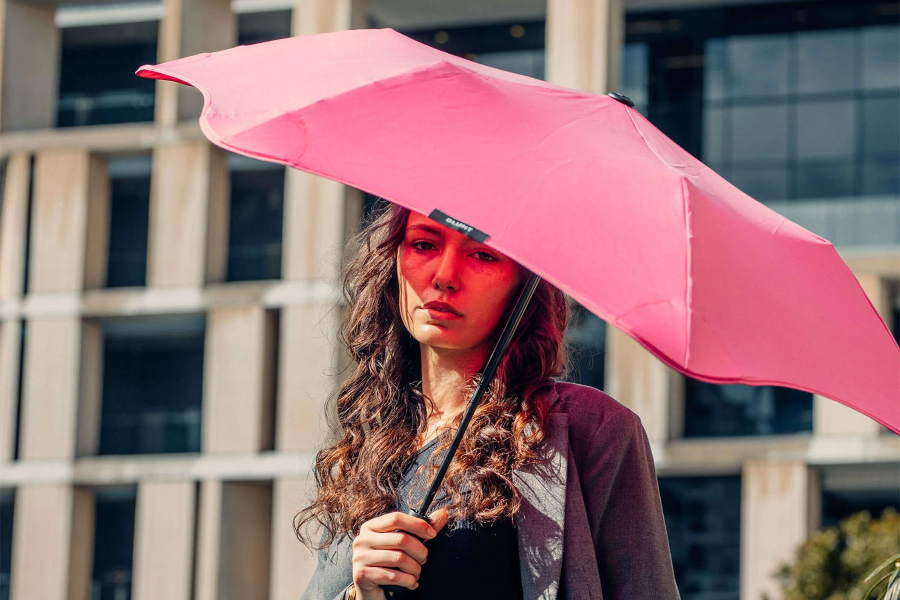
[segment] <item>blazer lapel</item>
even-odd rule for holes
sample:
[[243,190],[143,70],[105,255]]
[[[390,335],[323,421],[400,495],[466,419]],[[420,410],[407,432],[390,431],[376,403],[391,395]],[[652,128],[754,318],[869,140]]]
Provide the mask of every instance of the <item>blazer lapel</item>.
[[[542,458],[541,464],[531,464],[513,472],[513,481],[522,498],[517,524],[521,576],[524,600],[556,600],[562,568],[568,449],[568,413],[550,413],[547,420],[545,438],[540,450]],[[558,396],[550,396],[551,405]]]

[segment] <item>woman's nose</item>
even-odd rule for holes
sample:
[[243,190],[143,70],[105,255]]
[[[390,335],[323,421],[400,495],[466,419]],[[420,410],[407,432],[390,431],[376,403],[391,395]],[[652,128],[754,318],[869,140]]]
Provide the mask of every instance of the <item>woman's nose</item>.
[[436,271],[433,280],[433,285],[438,289],[450,289],[456,291],[459,289],[459,278],[456,257],[450,252],[444,252],[439,259]]

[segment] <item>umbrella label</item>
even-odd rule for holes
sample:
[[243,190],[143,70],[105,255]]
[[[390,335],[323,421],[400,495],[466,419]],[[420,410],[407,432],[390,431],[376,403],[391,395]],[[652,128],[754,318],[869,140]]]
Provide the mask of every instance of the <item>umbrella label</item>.
[[469,237],[481,243],[485,242],[489,236],[485,233],[469,225],[451,217],[439,210],[435,209],[428,215],[429,218],[442,224],[452,229],[456,230],[465,234]]

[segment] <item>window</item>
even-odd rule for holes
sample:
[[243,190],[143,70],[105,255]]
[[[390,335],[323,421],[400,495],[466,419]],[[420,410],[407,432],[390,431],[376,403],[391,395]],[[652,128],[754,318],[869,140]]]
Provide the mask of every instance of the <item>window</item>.
[[602,390],[605,382],[605,363],[607,323],[577,303],[573,303],[572,315],[566,334],[572,370],[566,377],[566,381],[571,381],[597,388]]
[[2,489],[0,493],[0,600],[9,600],[10,594],[11,556],[12,548],[12,537],[15,493],[13,489]]
[[136,500],[136,487],[121,487],[99,488],[96,491],[94,549],[91,596],[92,600],[130,600],[132,579]]
[[684,437],[755,436],[802,433],[811,433],[813,425],[813,399],[811,393],[790,388],[773,386],[753,386],[741,384],[713,384],[685,376],[685,414]]
[[895,281],[892,287],[893,291],[891,296],[892,300],[890,311],[890,322],[889,324],[895,340],[900,344],[900,281]]
[[897,163],[900,156],[900,83],[897,76],[879,68],[886,64],[900,65],[900,27],[879,25],[855,28],[806,31],[760,35],[743,35],[707,40],[704,95],[704,160],[736,185],[760,200],[836,197],[900,193]]
[[291,36],[290,30],[291,24],[291,10],[281,10],[277,11],[251,12],[237,14],[238,45],[245,45],[255,44],[277,39],[282,39]]
[[229,226],[227,281],[270,280],[281,278],[285,166],[231,154],[229,158],[231,173],[231,202]]
[[108,166],[110,181],[110,221],[107,287],[145,286],[146,282],[146,269],[149,219],[151,158],[147,156],[114,159],[109,161]]
[[136,319],[108,319],[104,321],[104,360],[99,455],[200,452],[200,445],[205,317],[184,317],[160,317]]
[[741,476],[720,477],[665,477],[658,480],[676,581],[683,600],[738,600],[740,587]]
[[544,20],[522,22],[506,23],[413,31],[401,31],[404,35],[438,49],[479,63],[539,79],[544,79],[545,65],[544,53],[545,25]]
[[20,456],[20,445],[21,421],[23,397],[24,381],[25,343],[27,328],[27,321],[22,318],[20,328],[19,362],[18,369],[17,389],[16,402],[15,425],[13,456],[13,460],[19,460]]
[[[647,54],[648,118],[672,139],[758,201],[770,201],[900,194],[900,30],[896,10],[890,11],[882,0],[868,0],[840,5],[818,2],[716,7],[676,11],[630,13],[627,18],[626,45],[645,44]],[[641,60],[624,61],[623,82],[628,80],[630,70],[640,71]]]
[[157,38],[159,23],[152,21],[65,27],[61,33],[61,47],[57,119],[57,127],[83,126],[129,122],[148,122],[154,120],[154,101],[155,81],[133,75],[139,65],[157,63]]
[[897,464],[885,464],[851,465],[829,465],[821,468],[822,482],[822,528],[835,526],[842,520],[860,511],[868,511],[873,518],[879,518],[885,508],[890,507],[900,511],[900,469]]

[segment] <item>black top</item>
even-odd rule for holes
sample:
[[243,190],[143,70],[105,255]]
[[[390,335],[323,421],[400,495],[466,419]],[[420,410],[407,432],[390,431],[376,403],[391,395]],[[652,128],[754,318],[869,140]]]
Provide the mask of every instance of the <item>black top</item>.
[[[407,599],[437,600],[465,598],[469,600],[523,600],[519,565],[517,531],[510,519],[499,520],[485,526],[467,518],[445,526],[434,539],[427,541],[428,555],[421,571],[418,588],[407,593]],[[416,477],[417,470],[431,459],[439,466],[446,453],[446,449],[436,453],[438,437],[426,444],[416,453],[414,462],[408,469],[401,483],[400,505],[398,510],[405,511],[410,505],[419,509],[430,481],[427,472]],[[429,513],[449,504],[449,499],[441,488],[429,509]]]

